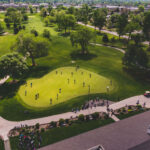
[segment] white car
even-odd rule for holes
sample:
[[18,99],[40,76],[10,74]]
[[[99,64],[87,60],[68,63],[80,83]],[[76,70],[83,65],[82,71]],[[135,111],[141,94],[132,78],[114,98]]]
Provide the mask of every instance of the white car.
[[98,145],[96,146],[95,146],[87,150],[106,150],[102,147],[104,146]]
[[150,125],[147,130],[147,134],[149,134],[150,136]]

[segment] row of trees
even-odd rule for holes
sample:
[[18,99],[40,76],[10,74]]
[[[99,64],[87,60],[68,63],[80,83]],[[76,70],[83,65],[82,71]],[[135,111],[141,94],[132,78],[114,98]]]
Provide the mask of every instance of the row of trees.
[[22,23],[28,20],[28,17],[25,10],[24,9],[20,10],[13,8],[8,8],[6,14],[5,13],[5,18],[4,20],[6,24],[7,28],[9,28],[13,27],[14,31],[15,35],[16,34],[20,31],[18,30],[25,29],[25,26],[22,26]]
[[[5,78],[8,74],[11,78],[16,79],[20,78],[24,73],[28,71],[28,66],[26,60],[28,57],[30,58],[32,62],[32,66],[34,66],[36,65],[35,60],[35,58],[42,57],[48,55],[50,47],[50,42],[47,38],[39,36],[35,36],[34,34],[29,34],[19,33],[18,38],[17,36],[16,42],[12,47],[13,53],[7,54],[1,57],[0,58],[0,68],[1,72],[0,74],[0,78]],[[48,33],[46,30],[45,31],[44,29],[43,36]]]

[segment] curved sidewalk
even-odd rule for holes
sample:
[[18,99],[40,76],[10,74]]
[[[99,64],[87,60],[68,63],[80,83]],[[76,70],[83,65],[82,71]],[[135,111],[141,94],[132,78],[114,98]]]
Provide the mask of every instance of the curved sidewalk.
[[[1,117],[0,118],[0,135],[3,139],[4,140],[8,140],[8,134],[12,128],[13,129],[15,127],[21,127],[21,125],[26,125],[31,126],[37,124],[35,123],[44,124],[51,122],[52,121],[57,121],[61,118],[66,119],[71,117],[75,117],[79,115],[79,114],[83,114],[85,115],[90,114],[96,112],[107,112],[106,107],[106,106],[101,107],[101,106],[98,107],[90,109],[92,108],[90,108],[86,110],[82,110],[82,111],[76,113],[72,112],[69,112],[61,114],[51,116],[35,119],[22,121],[16,122],[6,120]],[[146,107],[150,108],[150,99],[147,98],[142,95],[138,96],[136,96],[128,98],[119,102],[117,102],[108,106],[114,110],[124,107],[126,105],[136,105],[138,99],[139,101],[139,102],[142,106],[145,102],[146,103]]]

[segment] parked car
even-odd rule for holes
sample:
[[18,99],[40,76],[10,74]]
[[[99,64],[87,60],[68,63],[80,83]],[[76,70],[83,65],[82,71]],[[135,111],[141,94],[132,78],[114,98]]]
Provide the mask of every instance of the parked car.
[[105,150],[102,145],[99,145],[95,146],[87,150]]
[[150,97],[150,91],[146,91],[144,94],[145,97]]
[[149,134],[150,136],[150,125],[147,130],[147,134]]

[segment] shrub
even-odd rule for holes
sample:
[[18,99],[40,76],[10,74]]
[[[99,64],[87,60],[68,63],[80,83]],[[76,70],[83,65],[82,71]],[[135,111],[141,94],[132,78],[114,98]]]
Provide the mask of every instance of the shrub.
[[124,112],[125,114],[126,110],[125,107],[124,109],[123,107],[122,112]]
[[78,118],[78,120],[83,121],[84,121],[84,115],[82,114],[80,114]]
[[112,43],[116,42],[116,41],[115,37],[112,37],[110,41]]
[[41,132],[44,132],[46,130],[43,128],[41,128]]
[[48,38],[46,39],[50,39],[50,34],[49,30],[45,29],[43,32],[43,37]]
[[69,119],[67,119],[64,121],[68,124],[69,123]]
[[132,109],[131,106],[128,106],[128,109]]
[[40,126],[38,122],[35,126],[37,130],[38,128],[39,130],[39,126]]
[[85,116],[86,120],[87,121],[91,120],[90,119],[89,115],[87,115]]
[[93,119],[95,120],[99,118],[99,114],[100,113],[96,112],[92,114]]
[[32,29],[31,32],[31,34],[35,34],[33,35],[38,36],[38,32],[34,29]]
[[56,127],[57,126],[57,122],[52,121],[50,124],[52,125],[50,126]]
[[103,34],[105,35],[103,36],[102,40],[104,43],[108,43],[109,41],[107,34]]
[[16,26],[14,29],[14,34],[16,34],[20,31],[19,30]]
[[65,122],[64,119],[61,118],[59,121],[59,125],[62,126],[64,123]]
[[109,115],[105,113],[104,118],[107,119],[109,118]]
[[142,106],[138,104],[137,107],[137,109],[141,109],[142,107]]
[[23,24],[22,29],[25,30],[25,26]]

